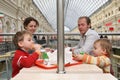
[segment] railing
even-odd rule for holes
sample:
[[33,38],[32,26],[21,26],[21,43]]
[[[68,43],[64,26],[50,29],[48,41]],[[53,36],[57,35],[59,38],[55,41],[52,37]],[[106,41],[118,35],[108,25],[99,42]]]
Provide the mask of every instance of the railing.
[[[0,34],[0,39],[2,36],[3,40],[4,41],[0,42],[0,54],[3,54],[10,51],[15,50],[15,48],[12,42],[12,37],[13,37],[15,33],[4,33]],[[35,33],[37,34],[33,34],[37,36],[38,42],[40,42],[41,45],[41,37],[45,36],[46,40],[46,43],[48,47],[53,48],[57,48],[57,39],[56,35],[57,37],[56,33]],[[107,37],[112,43],[114,50],[114,54],[116,54],[120,55],[119,53],[120,51],[120,33],[99,33],[100,36],[103,35],[103,37],[106,36],[107,36]],[[80,34],[78,33],[65,33],[65,40],[64,41],[66,45],[71,46],[77,45],[79,41],[79,38]],[[51,37],[55,36],[53,37],[56,37],[52,39]],[[115,67],[116,69],[116,66]]]
[[[35,33],[37,34],[33,34],[37,36],[37,40],[39,44],[43,44],[44,46],[43,42],[44,43],[47,45],[45,47],[57,48],[57,37],[56,33]],[[7,52],[11,50],[14,50],[15,48],[12,42],[12,37],[13,37],[15,33],[2,33],[1,32],[0,37],[2,37],[3,40],[0,42],[0,54]],[[102,35],[104,36],[102,37],[107,36],[108,40],[109,38],[110,40],[111,41],[114,48],[119,48],[120,46],[120,33],[115,33],[111,32],[113,33],[99,33],[100,37]],[[79,38],[80,34],[78,33],[65,33],[65,40],[64,41],[66,45],[71,46],[77,45],[79,41]],[[46,41],[42,41],[42,39],[40,39],[44,36]]]

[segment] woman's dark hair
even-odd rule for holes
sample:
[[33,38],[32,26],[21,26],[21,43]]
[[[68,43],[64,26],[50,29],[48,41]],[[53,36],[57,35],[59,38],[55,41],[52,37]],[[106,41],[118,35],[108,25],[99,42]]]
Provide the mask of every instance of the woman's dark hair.
[[38,27],[39,25],[39,24],[37,20],[35,18],[31,17],[27,17],[24,21],[23,26],[24,24],[24,29],[26,29],[26,27],[31,21],[35,21]]

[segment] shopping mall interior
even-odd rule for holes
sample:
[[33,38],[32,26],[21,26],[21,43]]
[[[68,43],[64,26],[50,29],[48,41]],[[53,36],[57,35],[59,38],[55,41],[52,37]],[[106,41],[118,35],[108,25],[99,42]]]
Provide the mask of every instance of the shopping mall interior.
[[[54,80],[52,79],[59,80],[77,80],[79,79],[86,80],[90,79],[91,80],[94,78],[98,80],[120,80],[120,0],[59,0],[8,0],[0,0],[0,80],[32,80],[33,78],[38,79],[38,78],[46,80]],[[93,69],[94,65],[92,68],[91,66],[87,67],[83,65],[81,68],[84,67],[84,71],[78,69],[78,71],[69,67],[64,66],[64,55],[62,55],[62,53],[64,54],[64,45],[70,47],[72,47],[78,44],[79,42],[80,37],[80,33],[78,27],[78,18],[82,16],[88,16],[91,20],[91,29],[94,30],[98,33],[100,37],[109,39],[112,44],[112,53],[110,58],[114,75],[102,73],[98,68],[98,67]],[[11,77],[12,73],[12,61],[14,56],[15,50],[16,49],[13,43],[13,36],[14,36],[16,32],[25,30],[24,26],[24,22],[27,17],[32,17],[36,19],[38,21],[39,25],[36,30],[34,34],[36,36],[37,42],[38,44],[42,45],[42,48],[50,48],[53,50],[58,50],[57,63],[59,66],[54,68],[57,68],[55,69],[49,69],[51,68],[42,69],[43,67],[39,70],[39,68],[33,69],[35,68],[30,68],[30,70],[24,69],[20,72],[20,75],[19,75],[14,78]],[[87,69],[84,73],[85,67],[91,70],[87,72]],[[71,64],[73,65],[78,66],[77,64]],[[30,75],[34,76],[35,77],[30,77]],[[71,67],[75,68],[74,66]],[[44,76],[47,75],[48,77]],[[89,77],[87,78],[84,77]]]

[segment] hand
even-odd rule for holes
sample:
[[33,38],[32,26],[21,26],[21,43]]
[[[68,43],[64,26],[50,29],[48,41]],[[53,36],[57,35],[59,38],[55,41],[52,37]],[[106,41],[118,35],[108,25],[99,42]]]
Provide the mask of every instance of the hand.
[[41,50],[40,52],[41,46],[42,45],[37,44],[33,44],[31,48],[31,49],[35,50],[36,53],[40,56],[41,56]]
[[76,57],[78,55],[73,53],[72,52],[72,57]]
[[83,55],[79,54],[73,54],[74,59],[77,60],[82,60],[83,59]]
[[72,48],[69,50],[72,51]]
[[45,48],[46,52],[49,52],[50,50],[50,48]]
[[73,54],[75,49],[73,48],[72,48],[70,50]]
[[54,49],[51,49],[50,52],[53,53],[54,51]]
[[40,51],[41,47],[41,45],[37,44],[35,44],[34,43],[33,48],[35,51],[38,50]]

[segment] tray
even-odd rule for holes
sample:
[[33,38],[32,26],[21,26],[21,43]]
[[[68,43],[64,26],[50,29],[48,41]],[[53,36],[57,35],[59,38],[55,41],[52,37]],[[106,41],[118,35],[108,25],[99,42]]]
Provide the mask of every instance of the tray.
[[[40,59],[35,62],[36,66],[37,66],[44,69],[52,69],[57,68],[57,64],[53,64],[47,65],[43,64],[44,60],[42,59]],[[65,67],[73,66],[74,65],[82,64],[82,61],[76,61],[74,60],[69,63],[65,64]]]

